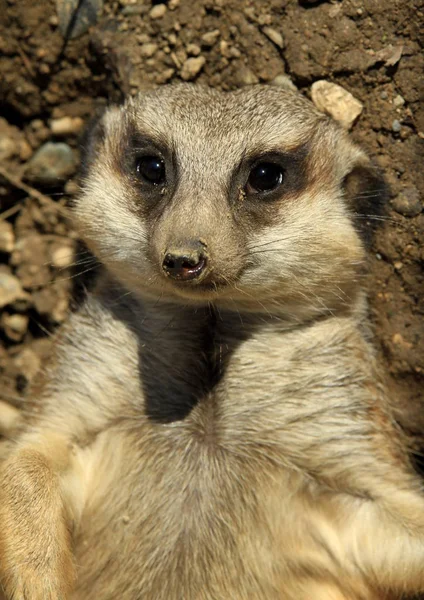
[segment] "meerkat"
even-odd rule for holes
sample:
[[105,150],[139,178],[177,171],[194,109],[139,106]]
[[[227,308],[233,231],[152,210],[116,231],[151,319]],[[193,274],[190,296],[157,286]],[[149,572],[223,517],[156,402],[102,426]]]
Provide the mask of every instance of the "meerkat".
[[356,600],[398,599],[424,591],[424,492],[409,460],[407,443],[394,420],[377,365],[367,318],[364,237],[368,213],[375,211],[385,185],[366,154],[353,143],[341,128],[295,91],[258,85],[227,93],[183,83],[147,92],[107,110],[92,128],[86,144],[81,192],[74,202],[73,213],[82,238],[101,265],[96,284],[56,338],[54,355],[3,461],[0,476],[0,575],[7,600]]

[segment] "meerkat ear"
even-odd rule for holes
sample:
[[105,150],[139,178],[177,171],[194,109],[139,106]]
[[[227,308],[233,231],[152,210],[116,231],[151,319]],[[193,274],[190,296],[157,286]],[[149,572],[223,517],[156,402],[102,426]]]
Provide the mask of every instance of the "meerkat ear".
[[104,139],[105,133],[103,118],[108,108],[104,107],[97,112],[89,121],[85,128],[80,141],[80,158],[79,179],[80,183],[83,183],[94,160],[99,147],[101,143]]
[[388,200],[390,195],[390,189],[380,169],[369,160],[367,156],[362,156],[360,160],[353,165],[349,173],[344,177],[342,185],[345,200],[352,214],[355,225],[366,245],[370,245],[372,241],[375,229],[384,221],[384,216],[386,213]]

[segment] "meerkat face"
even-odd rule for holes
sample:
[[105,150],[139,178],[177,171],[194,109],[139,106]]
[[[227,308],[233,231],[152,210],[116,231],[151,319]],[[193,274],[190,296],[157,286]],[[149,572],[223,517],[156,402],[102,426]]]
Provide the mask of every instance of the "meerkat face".
[[171,299],[185,304],[213,302],[230,308],[291,314],[297,318],[331,309],[335,304],[346,302],[353,292],[364,254],[362,243],[354,222],[354,213],[359,211],[352,203],[352,195],[357,199],[373,196],[380,185],[366,157],[332,121],[317,111],[311,103],[295,92],[268,86],[255,86],[227,93],[187,84],[164,87],[129,100],[122,106],[109,108],[94,128],[88,141],[83,191],[75,203],[74,211],[85,241],[103,263],[133,291],[153,297]]

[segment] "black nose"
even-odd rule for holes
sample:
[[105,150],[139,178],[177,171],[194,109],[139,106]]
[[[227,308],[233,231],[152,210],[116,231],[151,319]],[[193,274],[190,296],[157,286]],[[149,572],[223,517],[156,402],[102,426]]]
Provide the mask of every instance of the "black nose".
[[167,249],[162,265],[162,267],[166,274],[176,280],[185,281],[197,279],[205,270],[207,263],[207,259],[204,245],[200,242],[183,244]]

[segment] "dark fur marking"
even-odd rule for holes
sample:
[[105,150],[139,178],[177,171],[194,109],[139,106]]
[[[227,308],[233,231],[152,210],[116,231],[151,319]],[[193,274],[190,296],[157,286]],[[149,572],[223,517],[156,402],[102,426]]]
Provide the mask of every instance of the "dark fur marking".
[[79,180],[82,186],[83,185],[93,163],[100,145],[104,144],[105,136],[105,130],[102,118],[106,111],[106,108],[103,108],[94,116],[90,120],[85,128],[80,140],[80,157]]
[[369,165],[357,165],[353,169],[344,179],[342,186],[344,191],[345,200],[352,213],[356,229],[367,246],[371,244],[375,229],[382,223],[390,194],[390,190],[380,170],[371,164]]

